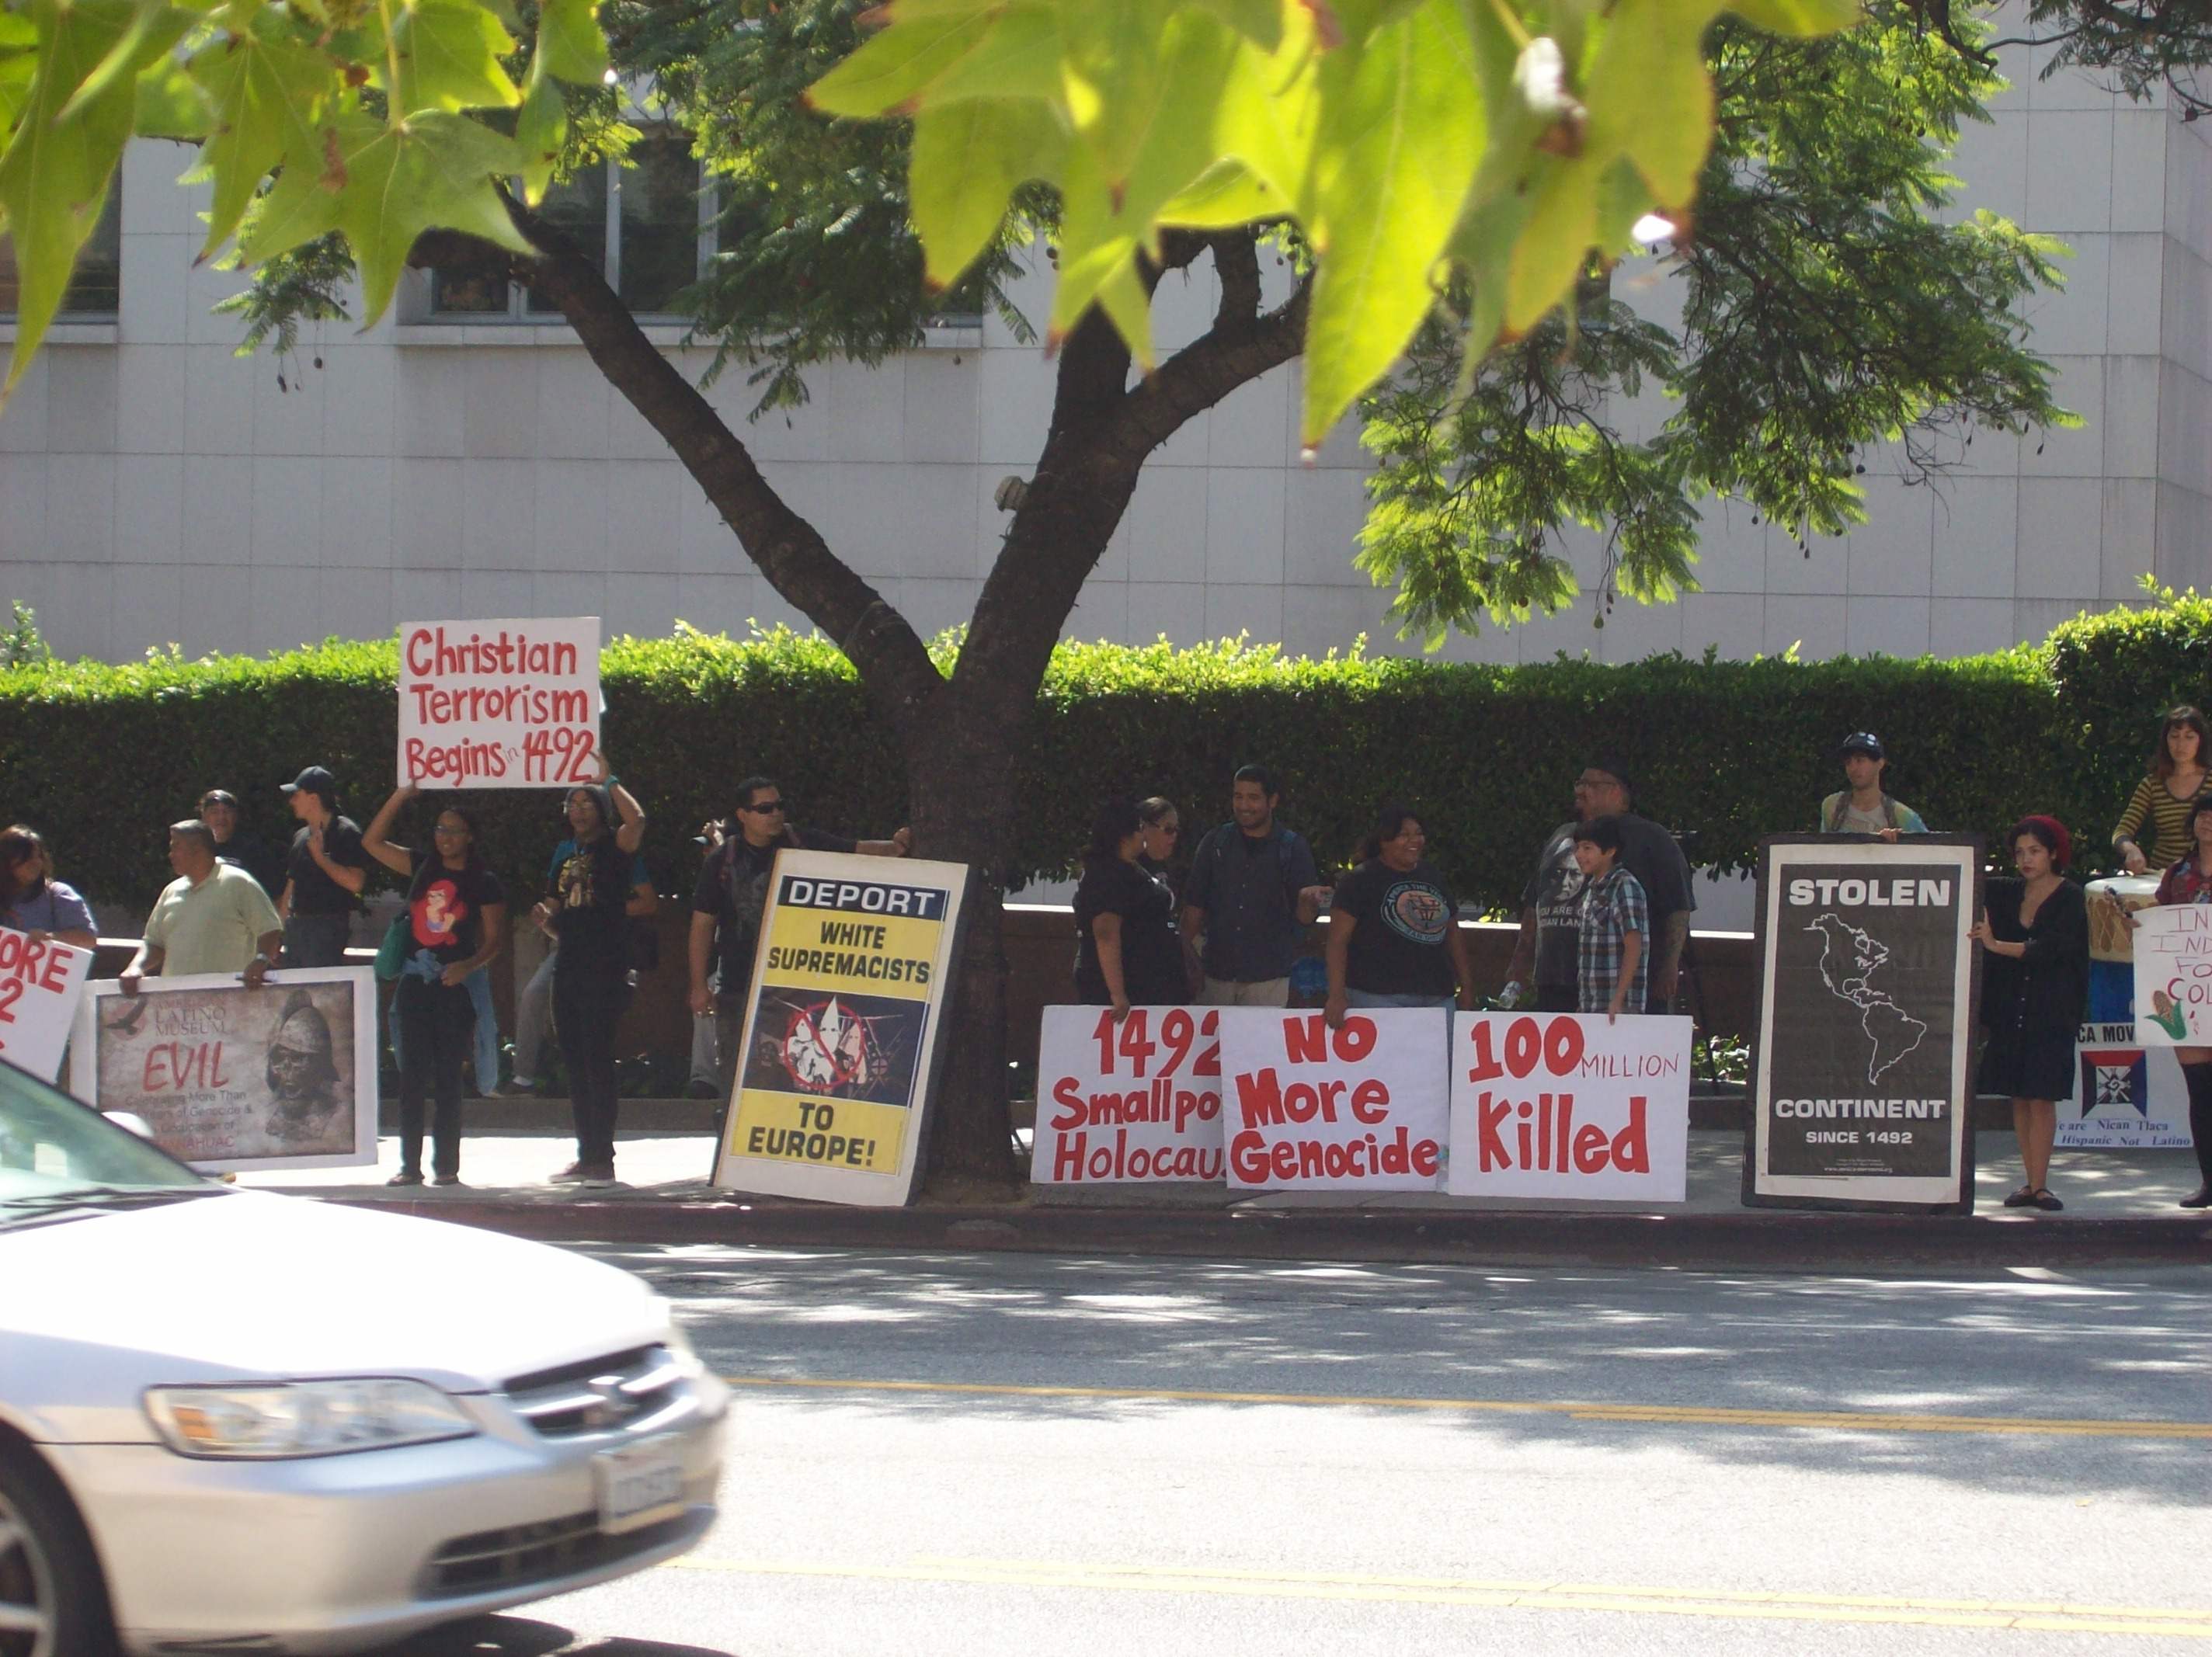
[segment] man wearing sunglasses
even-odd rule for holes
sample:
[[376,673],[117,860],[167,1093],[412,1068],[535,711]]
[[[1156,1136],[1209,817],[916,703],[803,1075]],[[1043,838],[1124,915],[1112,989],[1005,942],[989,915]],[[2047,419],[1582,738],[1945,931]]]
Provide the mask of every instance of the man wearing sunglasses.
[[[777,852],[785,848],[902,857],[911,848],[911,829],[902,826],[890,840],[856,840],[798,827],[788,821],[789,804],[775,780],[755,775],[739,784],[735,828],[705,861],[695,894],[689,944],[691,1011],[697,1016],[713,1015],[717,1025],[718,1070],[726,1100],[734,1083],[744,1013],[771,869]],[[711,988],[708,976],[719,956],[719,979]]]

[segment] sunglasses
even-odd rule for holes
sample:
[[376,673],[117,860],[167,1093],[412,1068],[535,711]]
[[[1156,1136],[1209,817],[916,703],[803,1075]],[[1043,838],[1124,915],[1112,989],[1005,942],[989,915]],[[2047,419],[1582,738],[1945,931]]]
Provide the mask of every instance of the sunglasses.
[[779,799],[774,801],[759,803],[738,807],[739,810],[764,815],[785,812],[787,806],[786,801]]

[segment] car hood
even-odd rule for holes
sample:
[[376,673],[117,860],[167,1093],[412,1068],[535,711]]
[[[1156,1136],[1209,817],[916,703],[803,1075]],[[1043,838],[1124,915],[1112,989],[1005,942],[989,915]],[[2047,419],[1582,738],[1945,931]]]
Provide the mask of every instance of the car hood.
[[0,1233],[0,1419],[12,1411],[55,1429],[58,1438],[110,1437],[119,1423],[92,1421],[120,1405],[138,1424],[122,1437],[146,1437],[137,1398],[144,1387],[167,1382],[356,1375],[416,1376],[453,1392],[489,1392],[512,1377],[664,1339],[670,1324],[664,1302],[635,1277],[583,1257],[470,1227],[252,1192],[234,1192]]

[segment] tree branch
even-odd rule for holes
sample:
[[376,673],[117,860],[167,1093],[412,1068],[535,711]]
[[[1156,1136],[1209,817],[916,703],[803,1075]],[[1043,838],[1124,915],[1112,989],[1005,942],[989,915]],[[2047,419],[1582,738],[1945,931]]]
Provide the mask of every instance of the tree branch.
[[1261,300],[1261,278],[1255,235],[1249,230],[1240,233],[1228,233],[1211,239],[1221,292],[1213,325],[1217,329],[1255,319],[1260,314]]
[[[1120,445],[1136,448],[1140,457],[1167,440],[1188,419],[1218,403],[1239,386],[1291,360],[1302,350],[1311,279],[1304,279],[1289,299],[1272,312],[1225,321],[1218,318],[1208,332],[1164,362],[1145,383],[1127,395],[1121,412]],[[1224,313],[1229,283],[1224,282]]]

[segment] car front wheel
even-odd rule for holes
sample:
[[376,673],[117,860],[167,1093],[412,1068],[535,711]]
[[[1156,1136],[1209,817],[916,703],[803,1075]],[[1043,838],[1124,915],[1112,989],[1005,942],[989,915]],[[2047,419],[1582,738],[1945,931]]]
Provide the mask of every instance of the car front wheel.
[[0,1445],[0,1657],[111,1657],[115,1648],[103,1585],[88,1539],[71,1505],[51,1473],[26,1451]]

